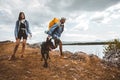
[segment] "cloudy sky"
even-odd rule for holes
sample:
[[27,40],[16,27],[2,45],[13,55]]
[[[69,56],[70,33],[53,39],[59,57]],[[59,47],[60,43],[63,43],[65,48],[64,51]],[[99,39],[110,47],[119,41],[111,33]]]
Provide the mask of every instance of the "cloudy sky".
[[51,19],[55,17],[59,18],[62,17],[66,17],[67,19],[66,23],[65,24],[65,30],[62,35],[61,38],[63,41],[81,41],[79,42],[88,41],[104,41],[109,40],[120,37],[120,0],[0,0],[0,41],[6,40],[10,40],[15,41],[14,35],[14,31],[15,23],[18,18],[18,15],[20,11],[23,11],[25,13],[26,17],[30,24],[30,28],[32,32],[33,36],[31,39],[27,39],[29,40],[27,41],[31,43],[44,41],[47,35],[43,32],[48,29],[47,28],[48,24]]

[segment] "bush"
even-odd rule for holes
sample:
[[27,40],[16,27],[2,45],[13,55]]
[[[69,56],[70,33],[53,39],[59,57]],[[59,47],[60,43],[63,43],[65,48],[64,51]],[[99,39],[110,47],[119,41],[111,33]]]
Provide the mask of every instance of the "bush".
[[105,46],[104,52],[105,54],[110,53],[108,52],[112,50],[117,51],[119,48],[120,50],[120,40],[119,39],[115,39],[112,41],[108,42],[108,46]]

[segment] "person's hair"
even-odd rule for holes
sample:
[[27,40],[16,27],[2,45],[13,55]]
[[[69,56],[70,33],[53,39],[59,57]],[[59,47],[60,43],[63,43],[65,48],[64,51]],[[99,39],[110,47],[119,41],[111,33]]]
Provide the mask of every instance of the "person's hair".
[[20,12],[19,15],[18,20],[19,20],[23,19],[21,17],[22,13],[24,15],[24,19],[25,19],[25,15],[24,12]]
[[66,18],[65,17],[61,17],[61,20],[66,20]]

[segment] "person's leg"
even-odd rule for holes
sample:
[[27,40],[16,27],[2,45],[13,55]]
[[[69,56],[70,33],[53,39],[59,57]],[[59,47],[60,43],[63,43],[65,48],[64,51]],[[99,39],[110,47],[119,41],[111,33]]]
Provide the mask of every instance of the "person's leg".
[[57,43],[55,38],[54,41],[54,49],[57,48]]
[[62,50],[62,42],[63,41],[59,40],[59,45],[60,55],[62,56],[63,55]]
[[43,65],[46,69],[48,66],[48,62],[47,64],[48,56],[49,52],[47,50],[43,55],[44,61],[44,65]]
[[18,48],[20,43],[20,39],[18,39],[17,38],[16,43],[13,54],[14,56]]
[[57,48],[60,42],[60,40],[56,38],[54,40],[54,48]]
[[9,60],[13,60],[11,59],[15,58],[15,55],[20,43],[20,39],[16,39],[15,47],[14,48],[13,53],[10,57]]
[[42,49],[43,46],[41,46],[41,55],[42,56],[41,59],[42,62],[44,58],[45,60],[44,55],[45,52],[43,47]]
[[23,58],[23,56],[25,49],[26,43],[26,39],[23,39],[22,46],[21,58]]

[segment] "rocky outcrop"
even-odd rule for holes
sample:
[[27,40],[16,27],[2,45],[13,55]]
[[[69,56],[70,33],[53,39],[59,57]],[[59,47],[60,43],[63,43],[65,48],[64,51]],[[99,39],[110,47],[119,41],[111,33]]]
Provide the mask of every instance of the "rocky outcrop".
[[0,45],[2,43],[13,43],[13,41],[7,40],[5,41],[0,41]]
[[28,46],[31,48],[40,48],[40,43],[37,43],[33,44],[29,44]]
[[102,58],[111,65],[113,66],[120,67],[120,49],[113,49],[115,50],[111,50],[105,53],[105,56]]

